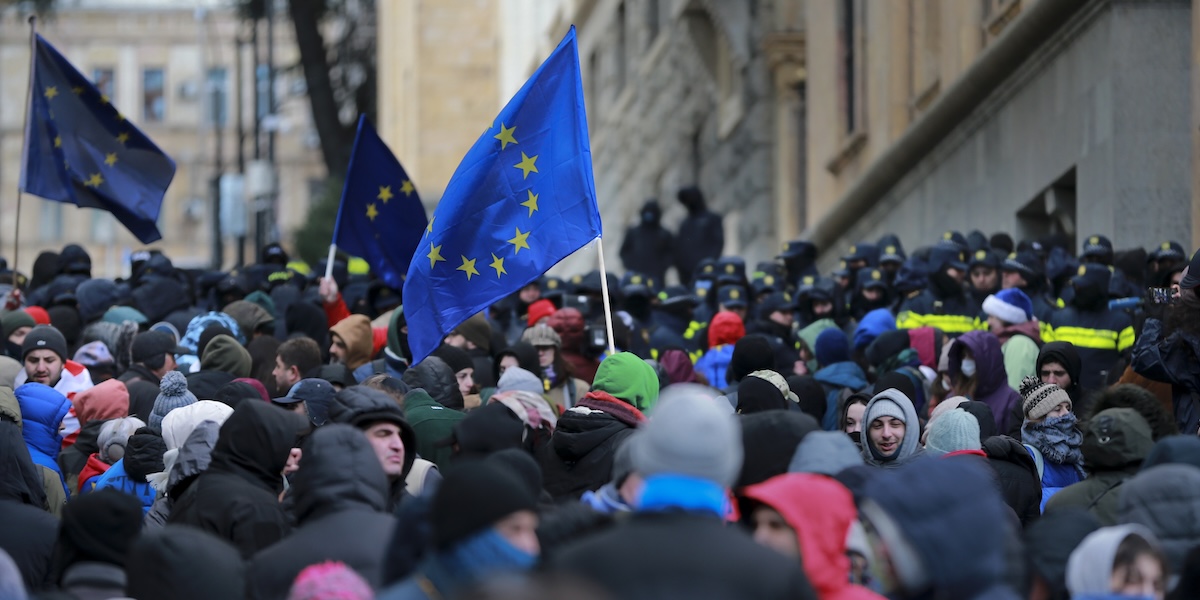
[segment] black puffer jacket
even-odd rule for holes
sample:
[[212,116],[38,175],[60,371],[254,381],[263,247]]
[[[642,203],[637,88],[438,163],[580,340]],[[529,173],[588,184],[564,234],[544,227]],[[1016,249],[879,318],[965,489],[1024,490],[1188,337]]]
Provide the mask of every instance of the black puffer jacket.
[[285,599],[293,580],[307,566],[330,560],[340,561],[359,572],[375,589],[382,585],[383,560],[395,525],[395,517],[385,512],[388,496],[387,479],[370,444],[360,431],[347,425],[333,424],[318,429],[305,443],[299,471],[295,475],[292,490],[298,527],[292,535],[256,554],[249,564],[247,594],[248,599]]
[[10,500],[33,506],[40,509],[46,506],[46,495],[40,468],[33,462],[22,435],[20,407],[12,388],[0,387],[0,457],[4,457],[0,462],[0,500]]
[[984,440],[982,447],[996,475],[1004,501],[1014,512],[1021,522],[1022,527],[1026,527],[1038,519],[1041,513],[1040,506],[1042,495],[1041,483],[1037,473],[1036,463],[1021,443],[1009,436],[994,436]]
[[349,425],[362,430],[374,422],[385,421],[396,423],[400,429],[401,440],[405,449],[403,474],[389,483],[389,498],[387,506],[388,512],[393,512],[400,502],[404,491],[404,480],[411,468],[417,456],[417,438],[413,428],[405,419],[403,411],[397,403],[387,394],[378,390],[359,386],[352,386],[337,393],[329,408],[329,422]]
[[[0,520],[4,525],[0,529],[0,549],[10,556],[20,572],[27,590],[34,592],[40,591],[53,584],[49,573],[52,554],[54,550],[59,524],[58,520],[39,505],[35,506],[24,504],[5,498],[0,500]],[[8,462],[8,455],[4,455],[6,460],[0,462]]]
[[244,593],[244,562],[234,547],[210,534],[192,528],[172,525],[159,530],[144,532],[134,543],[127,558],[128,572],[127,594],[134,598],[169,598],[173,600],[206,600],[218,598],[242,598]]
[[422,388],[436,401],[447,408],[461,411],[464,407],[464,401],[456,379],[455,372],[443,361],[439,357],[429,356],[403,373],[402,381],[411,388]]
[[283,489],[282,471],[299,434],[307,429],[308,421],[301,416],[264,403],[242,403],[222,426],[210,466],[177,501],[168,520],[172,524],[191,525],[233,543],[245,558],[283,538],[291,530],[288,519],[277,498]]
[[[621,418],[614,410],[605,411],[602,403],[593,397],[594,392],[580,400],[580,404],[564,413],[549,443],[539,450],[536,457],[544,475],[544,489],[557,501],[576,500],[586,491],[598,489],[611,479],[614,456],[617,448],[634,432],[637,422],[626,418]],[[609,402],[621,402],[614,399]]]

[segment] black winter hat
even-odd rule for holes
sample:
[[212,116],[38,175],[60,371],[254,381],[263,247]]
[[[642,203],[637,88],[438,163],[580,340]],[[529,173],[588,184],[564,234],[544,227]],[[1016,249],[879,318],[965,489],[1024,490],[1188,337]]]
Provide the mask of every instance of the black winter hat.
[[111,489],[102,489],[72,499],[64,508],[50,567],[52,580],[60,584],[64,573],[71,565],[81,562],[97,562],[124,567],[128,551],[140,531],[143,517],[141,503],[131,495]]
[[439,447],[458,445],[458,456],[482,457],[497,451],[512,448],[520,448],[523,440],[524,424],[516,414],[502,403],[492,402],[472,411],[463,419],[454,425],[451,435],[447,438],[438,442]]
[[880,264],[889,263],[903,263],[907,257],[898,236],[894,234],[886,234],[878,240],[877,246],[880,252],[879,260]]
[[68,348],[75,347],[82,333],[83,325],[80,315],[77,309],[73,307],[64,305],[50,307],[47,311],[49,317],[52,325],[62,333],[67,343]]
[[537,505],[536,497],[530,493],[529,487],[508,466],[492,462],[470,460],[460,462],[447,472],[433,499],[431,514],[433,545],[439,550],[446,550],[489,528],[502,519],[516,512],[525,510],[534,511]]
[[[760,370],[772,370],[775,365],[775,357],[769,341],[764,335],[752,334],[743,337],[736,342],[727,372],[728,383],[738,382],[752,372]],[[724,382],[710,382],[710,384],[720,386]]]
[[474,364],[467,352],[459,348],[447,344],[443,344],[436,349],[431,354],[440,358],[449,366],[455,374],[465,369],[474,368]]
[[50,325],[38,325],[30,330],[22,344],[21,353],[22,359],[32,351],[42,349],[48,349],[54,351],[64,362],[69,358],[66,339],[58,329]]
[[1045,267],[1041,258],[1034,251],[1026,250],[1010,254],[1001,266],[1002,271],[1015,272],[1020,272],[1030,284],[1036,279],[1044,275]]

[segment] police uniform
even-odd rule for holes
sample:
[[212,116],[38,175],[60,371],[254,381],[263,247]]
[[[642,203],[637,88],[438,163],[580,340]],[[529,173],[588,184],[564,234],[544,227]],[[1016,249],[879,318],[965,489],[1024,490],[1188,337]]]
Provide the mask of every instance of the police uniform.
[[[896,323],[898,329],[914,329],[922,327],[933,327],[952,337],[956,337],[966,332],[981,328],[981,305],[968,295],[961,285],[955,285],[945,272],[950,266],[965,273],[967,269],[962,250],[952,240],[938,243],[930,252],[929,263],[933,268],[930,274],[930,286],[918,294],[907,299],[901,304]],[[943,280],[939,287],[939,278]]]
[[1083,365],[1079,383],[1084,390],[1099,390],[1107,385],[1106,374],[1111,374],[1122,353],[1133,346],[1135,338],[1131,317],[1123,311],[1108,309],[1107,304],[1107,293],[1111,278],[1111,267],[1092,263],[1079,266],[1076,276],[1070,281],[1077,291],[1072,302],[1054,314],[1043,337],[1046,342],[1055,341],[1070,342],[1076,347]]

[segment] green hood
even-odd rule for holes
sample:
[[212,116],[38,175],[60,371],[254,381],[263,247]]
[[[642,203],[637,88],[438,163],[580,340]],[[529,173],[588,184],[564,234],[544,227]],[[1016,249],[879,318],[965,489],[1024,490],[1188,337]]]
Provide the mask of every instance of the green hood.
[[1151,429],[1144,417],[1133,408],[1112,408],[1100,412],[1084,423],[1084,433],[1081,448],[1086,468],[1092,471],[1114,471],[1132,469],[1136,470],[1154,446]]
[[828,329],[836,329],[838,325],[831,319],[821,319],[799,330],[798,337],[804,346],[814,358],[807,361],[807,365],[809,369],[810,373],[814,373],[820,368],[815,358],[815,354],[814,350],[817,337],[824,331]]
[[622,352],[608,357],[600,364],[592,384],[591,391],[602,391],[631,404],[641,411],[646,412],[652,409],[658,398],[659,388],[657,373],[643,360],[630,352]]

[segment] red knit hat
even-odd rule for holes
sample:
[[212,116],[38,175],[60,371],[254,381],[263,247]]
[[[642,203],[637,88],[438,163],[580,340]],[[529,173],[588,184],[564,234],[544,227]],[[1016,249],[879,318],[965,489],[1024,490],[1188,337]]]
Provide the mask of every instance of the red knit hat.
[[553,303],[547,299],[541,299],[530,304],[528,311],[528,318],[527,327],[533,327],[539,320],[552,316],[556,309]]

